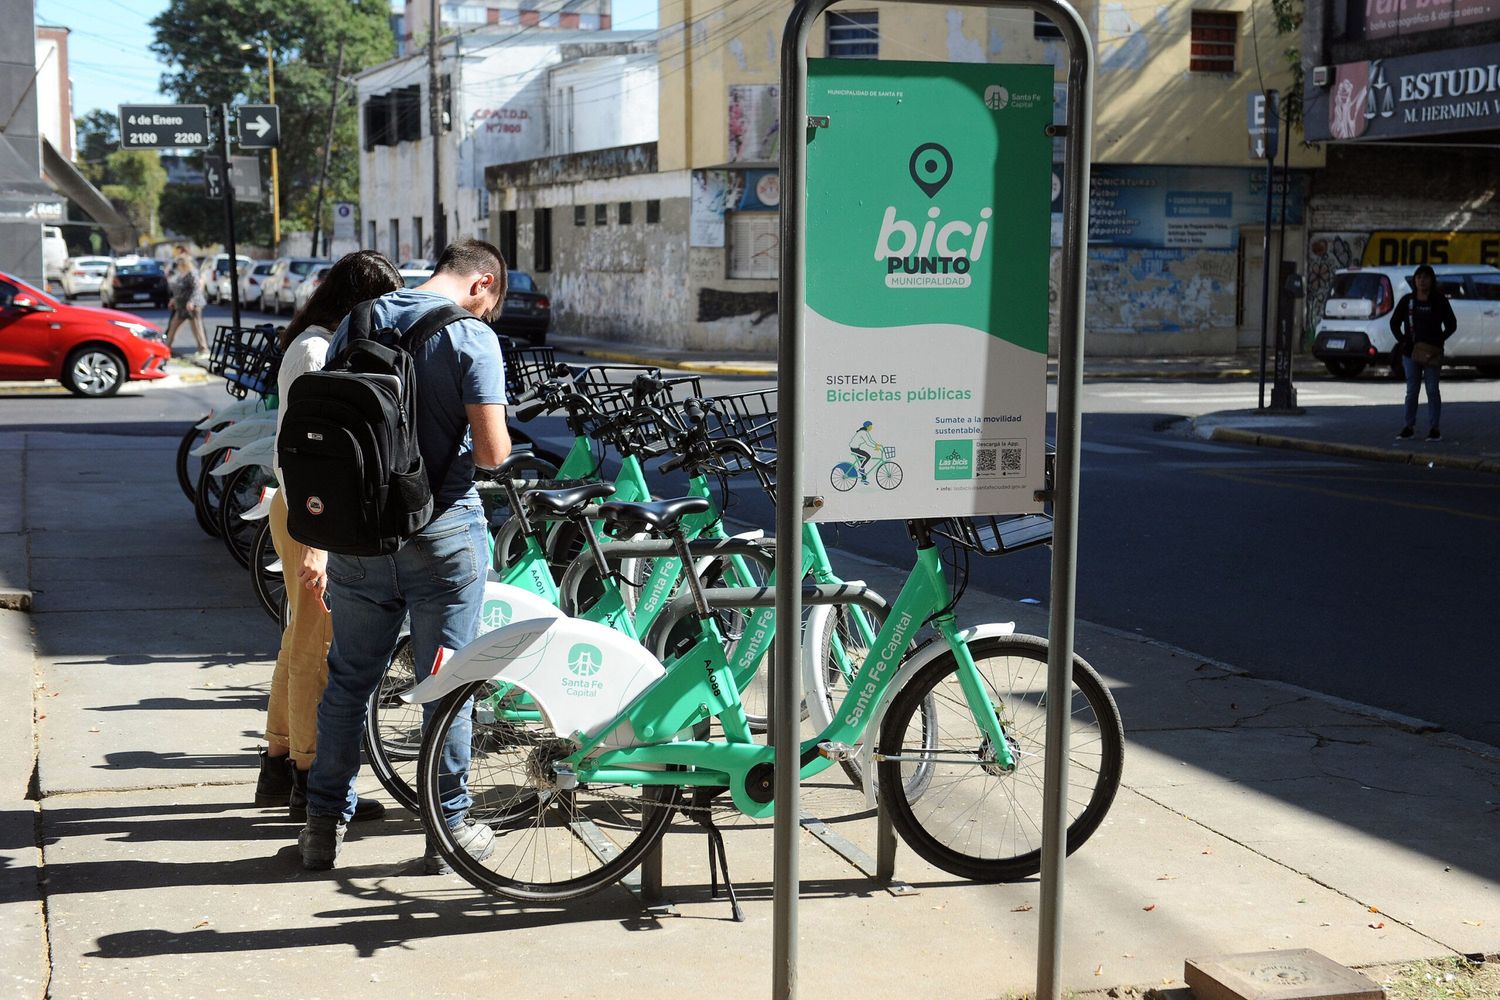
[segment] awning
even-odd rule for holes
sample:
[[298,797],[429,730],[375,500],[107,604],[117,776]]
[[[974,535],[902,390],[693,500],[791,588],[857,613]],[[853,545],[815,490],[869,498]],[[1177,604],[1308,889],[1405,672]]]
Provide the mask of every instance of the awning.
[[91,218],[102,226],[111,248],[117,252],[131,252],[138,246],[138,234],[133,224],[63,156],[44,137],[41,141],[43,173],[53,185],[75,203]]

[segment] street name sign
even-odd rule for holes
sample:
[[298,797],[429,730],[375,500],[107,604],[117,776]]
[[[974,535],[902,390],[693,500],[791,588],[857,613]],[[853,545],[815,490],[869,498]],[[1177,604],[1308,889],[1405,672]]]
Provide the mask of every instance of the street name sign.
[[808,60],[807,115],[827,124],[808,131],[805,251],[804,360],[800,385],[803,494],[823,499],[803,509],[808,519],[846,521],[985,514],[1023,514],[1042,510],[1046,457],[1046,406],[1052,168],[1053,70],[1050,66],[925,63],[858,63]]
[[1279,131],[1280,117],[1277,90],[1251,93],[1248,98],[1247,119],[1250,154],[1254,159],[1274,159],[1279,145]]
[[207,148],[212,145],[209,129],[209,111],[207,105],[119,105],[121,149]]
[[356,238],[356,215],[357,207],[354,203],[344,202],[337,202],[334,206],[333,239],[338,240],[352,240]]
[[279,146],[279,111],[276,105],[268,104],[249,104],[240,106],[235,109],[237,135],[236,141],[239,149],[269,149]]

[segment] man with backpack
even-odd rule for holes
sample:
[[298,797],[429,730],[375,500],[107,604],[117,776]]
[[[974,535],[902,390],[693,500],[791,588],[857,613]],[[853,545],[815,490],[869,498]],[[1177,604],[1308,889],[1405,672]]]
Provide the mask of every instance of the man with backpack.
[[[329,379],[342,376],[360,392],[378,397],[384,384],[403,410],[388,402],[386,414],[344,403],[339,385],[297,381],[289,394],[287,425],[303,428],[282,445],[284,464],[305,447],[300,478],[288,465],[288,504],[297,507],[305,532],[336,537],[354,518],[344,503],[351,475],[327,475],[327,496],[319,485],[318,460],[331,469],[332,454],[308,462],[308,455],[341,439],[356,449],[362,434],[369,438],[357,467],[368,470],[372,455],[397,463],[412,429],[420,456],[404,469],[392,464],[389,490],[365,491],[359,506],[374,526],[346,546],[328,545],[327,586],[334,624],[327,685],[317,712],[317,751],[307,782],[307,824],[298,838],[303,868],[320,871],[334,867],[357,799],[354,790],[368,699],[382,678],[408,613],[411,621],[411,647],[419,676],[425,676],[440,647],[459,648],[474,636],[481,610],[487,563],[486,524],[473,479],[474,468],[498,466],[509,454],[503,360],[496,335],[482,320],[497,311],[508,287],[506,264],[497,248],[480,240],[460,240],[446,247],[430,279],[416,288],[393,291],[359,307],[341,324],[330,345]],[[454,726],[443,754],[443,812],[459,843],[478,860],[493,852],[493,832],[467,818],[470,727]],[[398,481],[415,467],[430,486],[431,518],[423,524],[425,492]],[[428,873],[446,872],[447,865],[429,842],[425,862]]]

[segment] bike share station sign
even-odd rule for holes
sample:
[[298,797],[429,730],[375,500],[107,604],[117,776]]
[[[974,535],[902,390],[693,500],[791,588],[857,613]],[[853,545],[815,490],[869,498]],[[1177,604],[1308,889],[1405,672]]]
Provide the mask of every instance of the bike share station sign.
[[825,60],[809,61],[807,105],[812,122],[807,149],[806,293],[802,379],[803,494],[822,497],[809,519],[846,521],[1035,512],[1043,506],[1034,496],[1045,487],[1046,385],[1052,162],[1053,68],[1043,66]]

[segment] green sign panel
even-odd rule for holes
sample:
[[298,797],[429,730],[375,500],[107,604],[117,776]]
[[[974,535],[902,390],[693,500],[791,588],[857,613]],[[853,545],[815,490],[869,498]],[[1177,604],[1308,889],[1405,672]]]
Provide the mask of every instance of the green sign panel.
[[1046,130],[1052,119],[1053,68],[1045,66],[816,60],[809,62],[808,113],[828,123],[808,131],[807,174],[805,365],[801,383],[807,442],[801,453],[807,492],[826,498],[814,517],[835,520],[1026,512],[1040,509],[1031,494],[1043,487],[1052,146]]

